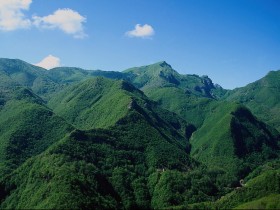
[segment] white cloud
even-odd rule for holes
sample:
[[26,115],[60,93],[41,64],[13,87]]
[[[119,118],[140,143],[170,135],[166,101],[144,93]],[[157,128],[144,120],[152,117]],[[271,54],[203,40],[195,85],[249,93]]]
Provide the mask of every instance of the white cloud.
[[86,22],[86,18],[82,16],[77,12],[73,10],[69,9],[58,9],[52,14],[47,16],[41,17],[37,16],[33,16],[34,23],[37,27],[41,28],[50,29],[59,29],[66,33],[74,36],[74,38],[84,38],[87,36],[84,31],[83,23]]
[[86,23],[86,18],[74,10],[65,8],[56,10],[54,13],[43,17],[39,16],[33,16],[32,20],[24,15],[24,11],[28,11],[31,4],[33,0],[0,0],[0,31],[11,31],[19,29],[25,29],[35,25],[39,28],[52,29],[59,29],[66,33],[74,36],[74,38],[84,38],[88,36],[84,31],[83,23]]
[[130,37],[135,37],[148,38],[154,35],[155,33],[155,32],[152,26],[147,24],[144,24],[142,27],[140,24],[136,24],[135,27],[135,29],[130,31],[126,32],[126,35]]
[[60,62],[60,58],[50,55],[48,55],[48,56],[43,59],[43,60],[36,64],[33,65],[35,65],[49,70],[50,69],[61,66]]
[[25,17],[25,16],[22,11],[27,10],[28,10],[30,5],[32,2],[32,0],[0,0],[0,30],[5,31],[10,31],[15,30],[21,28],[27,28],[31,26],[31,21]]

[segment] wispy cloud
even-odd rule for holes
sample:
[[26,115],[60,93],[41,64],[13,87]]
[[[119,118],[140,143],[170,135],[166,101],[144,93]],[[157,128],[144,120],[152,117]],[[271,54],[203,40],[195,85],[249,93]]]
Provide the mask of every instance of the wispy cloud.
[[28,28],[32,25],[31,21],[27,18],[25,16],[23,12],[24,10],[28,10],[30,5],[32,2],[32,0],[0,0],[0,30],[5,31],[12,31],[18,29],[24,28]]
[[155,34],[155,32],[152,26],[147,24],[144,24],[142,27],[141,24],[136,24],[134,30],[128,31],[124,34],[126,34],[126,36],[131,37],[150,38]]
[[50,55],[49,55],[46,57],[38,63],[36,64],[34,64],[34,65],[44,68],[48,70],[56,67],[60,67],[61,66],[60,59],[60,58]]
[[47,16],[41,17],[37,16],[33,16],[33,20],[35,25],[40,28],[49,29],[59,29],[66,33],[74,36],[74,38],[84,38],[87,36],[85,32],[84,31],[83,23],[86,22],[86,18],[81,15],[77,12],[71,9],[58,9],[52,14]]

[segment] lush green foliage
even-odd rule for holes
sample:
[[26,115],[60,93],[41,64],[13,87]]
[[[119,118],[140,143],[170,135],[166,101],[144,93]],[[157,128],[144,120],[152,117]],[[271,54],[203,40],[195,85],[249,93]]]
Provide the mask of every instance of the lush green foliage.
[[132,99],[125,91],[122,87],[124,85],[122,81],[113,82],[110,80],[101,77],[97,77],[99,78],[90,79],[76,85],[70,87],[55,96],[50,100],[49,104],[52,109],[58,114],[74,125],[78,128],[83,129],[88,129],[96,127],[107,127],[113,125],[120,119],[126,115],[129,109],[128,107]]
[[280,201],[279,203],[280,195],[278,194],[271,194],[271,195],[263,197],[264,198],[259,199],[249,202],[242,204],[234,208],[237,209],[280,209]]
[[275,196],[279,197],[280,189],[280,173],[279,169],[277,170],[270,170],[261,174],[255,178],[250,180],[246,183],[244,187],[238,188],[234,190],[234,191],[223,197],[213,205],[217,208],[222,208],[227,209],[236,207],[239,208],[242,203],[246,206],[250,205],[261,205],[263,201],[267,207],[271,205],[274,206],[279,205],[275,201],[276,197]]
[[227,103],[229,104],[222,104],[213,111],[212,115],[207,118],[201,128],[192,136],[191,141],[192,148],[191,152],[193,157],[205,163],[211,167],[219,167],[227,172],[227,181],[223,180],[224,184],[233,184],[233,186],[239,185],[239,179],[243,179],[245,176],[259,165],[267,161],[278,157],[279,145],[278,146],[279,136],[278,132],[259,121],[251,114],[249,110],[244,107],[237,104]]
[[74,129],[67,124],[64,120],[54,114],[50,109],[45,106],[40,98],[32,93],[29,89],[21,89],[8,91],[5,93],[6,97],[5,105],[0,108],[0,158],[1,162],[0,167],[0,173],[2,177],[9,171],[17,167],[27,159],[32,156],[41,153],[53,143],[61,139],[66,133]]
[[[260,121],[243,105],[224,101],[223,97],[230,101],[238,101],[245,104],[262,119],[278,128],[279,112],[279,72],[270,72],[267,77],[246,87],[232,91],[227,91],[216,85],[206,76],[188,75],[181,75],[165,62],[160,62],[152,65],[129,69],[123,72],[89,71],[77,68],[60,67],[47,71],[19,60],[0,59],[0,208],[15,209],[43,208],[80,209],[173,209],[274,208],[278,208],[280,178],[279,149],[280,145],[278,131]],[[243,178],[245,183],[239,182]]]
[[[189,188],[183,188],[178,181],[177,186],[171,191],[165,188],[175,178],[167,174],[175,174],[177,179],[187,179],[189,186],[194,178],[187,173],[197,166],[197,162],[190,158],[183,147],[178,147],[175,139],[169,139],[146,121],[145,117],[137,112],[132,111],[127,117],[109,130],[76,131],[51,147],[41,155],[31,158],[19,168],[6,181],[6,192],[7,196],[2,204],[4,208],[97,208],[123,207],[128,208],[137,208],[164,207],[171,204],[175,205],[179,201],[173,201],[173,191],[185,191]],[[198,199],[210,199],[215,194],[207,191],[203,198],[199,196],[202,190],[198,185],[193,187],[197,191],[187,192],[188,198],[183,194],[176,195],[179,200],[195,201]],[[162,203],[155,202],[163,191],[167,197],[161,198]]]
[[242,88],[238,88],[228,92],[226,96],[225,95],[226,100],[234,101],[238,101],[244,104],[249,107],[252,112],[262,120],[267,123],[274,127],[280,131],[280,89],[280,71],[271,71],[263,78]]

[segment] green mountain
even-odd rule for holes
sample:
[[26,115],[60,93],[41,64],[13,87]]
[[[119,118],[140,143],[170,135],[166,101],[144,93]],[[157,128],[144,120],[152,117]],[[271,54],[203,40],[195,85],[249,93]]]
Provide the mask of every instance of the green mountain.
[[[0,183],[2,187],[0,191],[1,199],[1,208],[133,208],[161,208],[179,204],[181,202],[196,202],[202,200],[212,200],[216,195],[216,187],[212,182],[215,178],[204,172],[205,181],[210,188],[200,189],[198,184],[191,186],[201,180],[202,172],[197,171],[199,164],[188,155],[189,146],[186,136],[186,132],[188,124],[174,114],[160,108],[153,102],[148,100],[143,93],[128,83],[101,78],[97,78],[83,81],[78,86],[74,84],[73,88],[85,88],[80,90],[83,97],[78,96],[76,102],[90,98],[94,98],[94,88],[102,88],[95,92],[98,97],[102,89],[108,89],[102,97],[109,97],[110,91],[114,91],[114,95],[122,94],[124,98],[132,99],[132,101],[123,101],[112,97],[109,104],[101,101],[106,112],[102,112],[105,120],[109,110],[114,117],[114,107],[116,103],[124,103],[126,110],[120,118],[105,129],[92,129],[87,131],[75,130],[69,135],[71,128],[63,121],[68,127],[64,132],[59,126],[60,134],[59,139],[42,146],[41,150],[33,152],[32,148],[41,147],[34,142],[38,137],[29,141],[36,146],[27,149],[30,159],[24,158],[10,173],[6,172]],[[26,139],[14,136],[18,143],[13,145],[15,150],[25,151],[23,144]],[[56,134],[48,131],[47,120],[42,122],[41,128],[46,130],[37,132],[44,134],[45,132],[51,135]],[[44,107],[43,101],[27,89],[29,95],[34,96]],[[30,132],[35,134],[38,128],[34,127]],[[169,188],[170,183],[176,183],[175,187]],[[26,109],[25,104],[21,104],[22,110]],[[56,137],[47,137],[53,141]],[[181,194],[172,194],[180,190]],[[184,181],[184,188],[179,184]],[[66,94],[72,87],[62,93]],[[30,126],[34,126],[34,123],[29,122]],[[90,104],[87,100],[82,103]],[[190,185],[192,192],[188,191]],[[40,117],[45,117],[41,112]],[[27,126],[24,130],[29,131]],[[97,123],[92,125],[98,127]],[[102,115],[98,116],[103,119]]]
[[151,65],[133,68],[125,70],[124,73],[128,73],[130,76],[130,82],[140,89],[144,91],[147,95],[156,88],[169,87],[176,87],[183,90],[187,94],[191,94],[199,96],[202,96],[210,98],[215,98],[219,97],[219,94],[223,95],[225,91],[220,87],[212,83],[211,79],[206,76],[199,77],[198,75],[181,75],[173,69],[170,65],[163,61],[164,62],[159,62]]
[[32,209],[36,208],[79,209],[157,209],[188,208],[192,209],[255,208],[278,208],[279,190],[279,133],[276,129],[278,120],[278,72],[271,72],[264,78],[243,88],[229,91],[213,84],[208,76],[181,75],[165,62],[129,69],[122,72],[84,70],[79,68],[65,67],[54,68],[48,71],[19,60],[0,59],[0,208],[9,209]]
[[[43,153],[28,160],[19,168],[5,181],[6,193],[7,195],[2,204],[2,208],[94,208],[111,208],[124,207],[128,208],[139,207],[145,208],[150,207],[151,194],[154,190],[152,183],[149,190],[148,180],[153,180],[153,184],[156,185],[160,173],[156,170],[164,167],[186,171],[194,165],[186,153],[183,147],[179,147],[168,139],[164,139],[160,133],[150,125],[139,114],[136,120],[135,112],[120,124],[109,130],[76,131]],[[131,117],[136,122],[131,126]],[[141,132],[145,128],[145,133]]]
[[0,87],[14,87],[18,86],[31,88],[34,92],[40,95],[45,96],[47,93],[55,91],[59,89],[59,86],[53,81],[51,77],[48,76],[48,71],[42,68],[38,67],[17,59],[5,59],[1,58],[0,61]]
[[280,78],[280,71],[270,71],[266,76],[261,79],[246,86],[241,88],[238,88],[228,92],[225,96],[226,100],[233,101],[237,101],[242,103],[248,107],[255,115],[265,122],[269,124],[274,127],[280,131],[280,83],[279,84]]
[[17,59],[8,59],[0,58],[0,87],[11,87],[20,86],[30,88],[37,94],[47,100],[51,98],[52,94],[73,83],[80,82],[89,78],[100,76],[115,79],[124,79],[128,76],[125,74],[120,72],[104,71],[96,70],[94,71],[84,70],[80,68],[66,67],[60,67],[49,70],[38,67]]
[[211,79],[206,76],[200,77],[196,75],[181,75],[173,69],[170,65],[164,61],[151,65],[128,69],[129,70],[123,71],[131,75],[130,82],[143,91],[148,97],[157,102],[163,107],[177,114],[187,121],[193,124],[197,127],[201,126],[209,111],[214,108],[216,103],[215,101],[224,95],[227,91],[219,86],[212,83]]
[[58,83],[62,84],[66,84],[83,81],[84,80],[89,78],[94,77],[100,76],[112,79],[126,79],[128,76],[124,73],[111,71],[91,70],[85,70],[80,68],[68,67],[58,67],[52,69],[48,71],[48,75],[55,81]]
[[44,104],[42,99],[27,89],[19,87],[14,88],[1,90],[0,93],[0,97],[2,101],[0,108],[0,140],[1,138],[0,147],[0,173],[2,178],[6,176],[10,172],[15,169],[21,164],[29,158],[42,152],[55,142],[61,139],[65,134],[74,129],[61,118],[57,116]]
[[274,129],[268,126],[254,117],[248,109],[241,105],[229,103],[221,103],[205,121],[200,129],[195,132],[191,138],[191,144],[192,148],[191,153],[193,157],[211,167],[219,168],[227,172],[227,182],[235,185],[239,185],[239,180],[244,178],[250,172],[258,166],[272,159],[278,158],[279,148],[280,148],[279,133]]
[[220,199],[214,204],[215,208],[221,208],[228,209],[232,208],[239,209],[278,209],[279,207],[280,183],[280,179],[279,160],[278,162],[270,163],[260,167],[253,172],[254,176],[249,176],[245,182],[242,187],[237,188],[232,192]]

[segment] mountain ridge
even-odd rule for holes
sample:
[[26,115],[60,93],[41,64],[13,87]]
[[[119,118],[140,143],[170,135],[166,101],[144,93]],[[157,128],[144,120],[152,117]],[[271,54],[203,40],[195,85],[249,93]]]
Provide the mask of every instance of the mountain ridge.
[[0,59],[0,208],[77,208],[81,209],[94,208],[153,209],[176,208],[231,208],[254,205],[274,205],[280,190],[272,184],[278,182],[280,140],[277,124],[279,110],[278,71],[270,73],[260,81],[237,90],[226,90],[215,84],[207,76],[181,75],[164,61],[149,65],[131,68],[122,72],[91,70],[68,67],[61,67],[50,70],[41,69],[20,60]]

